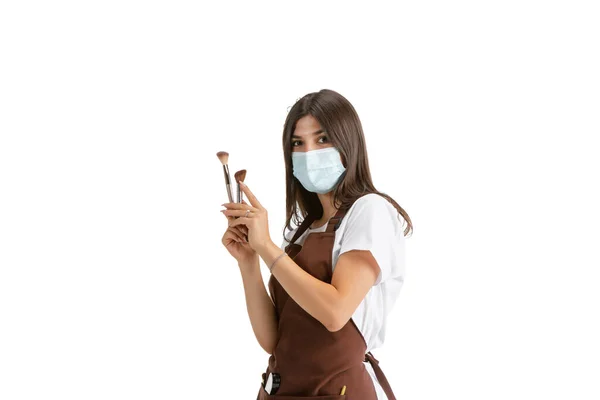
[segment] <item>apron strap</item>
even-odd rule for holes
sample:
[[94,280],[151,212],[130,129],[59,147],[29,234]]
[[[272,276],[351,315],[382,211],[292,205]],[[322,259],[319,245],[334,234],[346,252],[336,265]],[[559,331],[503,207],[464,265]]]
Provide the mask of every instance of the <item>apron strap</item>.
[[[317,220],[315,215],[309,213],[304,219],[298,228],[295,234],[291,240],[286,248],[291,246],[310,226],[313,222]],[[348,210],[344,208],[340,208],[333,217],[329,219],[327,228],[326,228],[325,232],[331,233],[336,231],[340,224],[347,211]]]
[[374,370],[376,376],[379,382],[387,396],[388,400],[396,400],[395,395],[394,395],[390,385],[382,370],[379,366],[379,361],[374,357],[370,351],[365,355],[365,360],[370,362]]
[[286,248],[291,247],[291,245],[295,243],[295,242],[309,227],[316,219],[314,215],[308,214],[303,220],[295,234]]
[[345,215],[347,210],[344,208],[340,208],[333,217],[332,216],[328,222],[328,225],[325,231],[329,233],[334,232],[338,229],[341,223],[341,222]]

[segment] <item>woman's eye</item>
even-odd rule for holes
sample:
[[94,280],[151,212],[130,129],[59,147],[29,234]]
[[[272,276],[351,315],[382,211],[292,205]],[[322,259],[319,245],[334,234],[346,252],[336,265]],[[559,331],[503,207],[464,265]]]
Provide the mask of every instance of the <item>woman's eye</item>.
[[[293,146],[291,147],[296,147],[295,143],[299,143],[301,144],[302,142],[297,140],[296,141],[292,141],[291,145]],[[327,137],[323,136],[319,138],[319,140],[322,139],[326,140],[327,141],[328,141]]]

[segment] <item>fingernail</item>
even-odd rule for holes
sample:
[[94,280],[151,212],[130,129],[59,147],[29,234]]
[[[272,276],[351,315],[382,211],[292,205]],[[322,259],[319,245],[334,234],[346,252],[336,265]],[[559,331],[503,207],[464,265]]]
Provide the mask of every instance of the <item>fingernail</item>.
[[241,186],[245,186],[247,185],[243,182],[241,181],[239,182]]

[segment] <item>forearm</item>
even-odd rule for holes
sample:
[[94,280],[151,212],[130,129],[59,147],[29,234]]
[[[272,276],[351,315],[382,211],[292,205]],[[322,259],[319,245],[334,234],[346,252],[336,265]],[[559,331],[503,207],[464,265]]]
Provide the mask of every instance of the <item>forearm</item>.
[[[337,310],[340,303],[340,297],[339,293],[335,287],[314,277],[305,271],[288,256],[286,255],[278,259],[272,271],[272,273],[292,299],[308,313],[323,324],[329,330],[336,330],[338,325],[337,317],[339,314]],[[281,254],[283,250],[272,242],[261,247],[257,252],[267,265],[270,267],[274,260]]]
[[273,348],[275,344],[277,336],[277,319],[274,306],[267,292],[261,275],[258,256],[254,262],[250,265],[239,265],[242,276],[247,308],[248,313],[254,333],[260,345],[268,354],[272,354]]

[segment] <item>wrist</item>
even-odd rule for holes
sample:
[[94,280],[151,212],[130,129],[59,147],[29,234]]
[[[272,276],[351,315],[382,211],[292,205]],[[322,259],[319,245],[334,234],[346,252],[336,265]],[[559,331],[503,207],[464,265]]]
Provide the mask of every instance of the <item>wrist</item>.
[[259,259],[259,255],[255,254],[250,260],[246,260],[238,262],[238,267],[243,270],[249,270],[247,269],[257,268],[260,266]]
[[256,247],[255,251],[260,257],[264,259],[272,248],[276,245],[269,239],[263,243]]
[[287,253],[274,243],[272,241],[263,247],[262,246],[260,252],[257,251],[267,266],[271,274],[273,270],[276,267],[275,264],[281,262],[280,259]]

